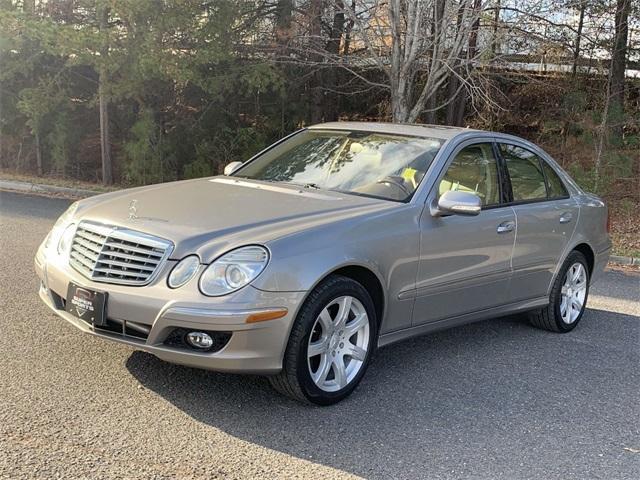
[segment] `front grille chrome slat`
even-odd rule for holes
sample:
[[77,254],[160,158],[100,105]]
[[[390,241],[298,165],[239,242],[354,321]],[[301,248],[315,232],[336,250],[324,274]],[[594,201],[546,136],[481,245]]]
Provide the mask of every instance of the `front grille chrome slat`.
[[172,242],[164,239],[136,231],[118,227],[83,221],[78,225],[72,244],[69,262],[72,267],[87,278],[97,282],[142,286],[148,284],[156,277],[165,261],[169,256],[173,248]]
[[77,253],[78,252],[72,252],[71,257],[76,261],[83,265],[83,267],[84,267],[90,271],[94,268],[95,264],[95,261],[93,261],[82,255]]
[[138,278],[146,275],[138,271],[130,271],[108,268],[94,268],[93,270],[94,272],[103,273],[112,276],[113,278],[122,277],[127,277]]
[[134,246],[124,246],[120,243],[114,243],[109,241],[105,243],[105,248],[124,250],[145,255],[155,256],[157,260],[163,257],[163,253],[158,251],[148,251],[142,248],[138,248]]
[[81,255],[86,258],[95,263],[98,260],[100,252],[97,252],[93,250],[86,248],[80,244],[75,244],[72,248],[72,253],[75,253]]
[[98,245],[102,245],[104,243],[105,237],[103,236],[94,234],[91,232],[86,231],[78,229],[77,233],[76,234],[81,237],[94,243]]
[[150,266],[155,267],[159,262],[160,258],[156,257],[148,258],[143,258],[142,254],[137,255],[133,255],[122,252],[123,251],[104,250],[102,253],[106,256],[116,259],[123,260],[129,260],[137,262],[143,262],[146,264],[150,264]]
[[[123,269],[134,268],[138,270],[142,270],[152,272],[158,267],[156,266],[150,266],[134,263],[121,262],[116,260],[107,259],[103,259],[99,262],[106,265],[118,267],[122,267]],[[112,257],[109,254],[108,257]]]
[[90,250],[96,254],[100,254],[101,252],[101,244],[94,243],[83,238],[75,238],[74,241],[74,246],[78,246],[79,245],[89,250]]
[[71,257],[70,262],[71,266],[86,277],[91,278],[91,269],[88,268],[82,263],[76,259]]

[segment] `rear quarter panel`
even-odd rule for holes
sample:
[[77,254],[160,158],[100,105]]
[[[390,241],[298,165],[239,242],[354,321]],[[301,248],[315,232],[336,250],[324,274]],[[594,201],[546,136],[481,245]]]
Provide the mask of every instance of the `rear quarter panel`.
[[607,229],[608,209],[604,201],[594,194],[584,193],[575,196],[580,208],[580,213],[578,223],[571,243],[574,246],[585,243],[590,246],[593,251],[595,258],[595,263],[591,279],[592,282],[598,279],[608,260],[611,248],[611,241]]

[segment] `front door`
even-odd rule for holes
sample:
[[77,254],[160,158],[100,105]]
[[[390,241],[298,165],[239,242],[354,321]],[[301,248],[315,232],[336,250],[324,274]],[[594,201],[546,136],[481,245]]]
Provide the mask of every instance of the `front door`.
[[458,190],[476,193],[482,200],[482,212],[476,216],[433,216],[427,207],[421,217],[421,230],[420,257],[413,320],[414,326],[437,321],[499,306],[507,301],[511,269],[511,258],[516,231],[515,214],[511,207],[506,206],[502,180],[492,142],[479,142],[465,142],[454,151],[448,163],[429,196],[428,203],[435,201],[447,190]]

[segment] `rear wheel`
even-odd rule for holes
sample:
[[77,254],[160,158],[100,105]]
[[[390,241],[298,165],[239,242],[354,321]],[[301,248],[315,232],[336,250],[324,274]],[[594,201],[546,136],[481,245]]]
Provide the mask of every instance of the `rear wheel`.
[[361,284],[347,277],[332,276],[316,287],[305,302],[298,315],[293,327],[283,361],[283,370],[277,375],[270,377],[271,385],[281,393],[300,401],[324,405],[336,403],[350,394],[360,381],[368,365],[377,337],[377,323],[373,303],[369,294]]
[[550,296],[550,302],[548,306],[530,314],[531,323],[538,327],[551,331],[563,333],[571,331],[581,319],[585,309],[588,295],[589,283],[589,270],[587,261],[583,254],[577,251],[572,251],[565,261],[554,283]]

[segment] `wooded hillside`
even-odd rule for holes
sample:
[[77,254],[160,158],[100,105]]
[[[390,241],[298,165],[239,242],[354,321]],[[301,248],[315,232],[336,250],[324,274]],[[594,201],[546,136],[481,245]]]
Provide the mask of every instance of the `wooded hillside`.
[[611,197],[630,212],[638,201],[640,165],[640,3],[627,0],[170,0],[0,0],[0,166],[2,170],[126,185],[152,183],[219,173],[227,162],[246,159],[270,142],[306,124],[339,119],[354,119],[465,125],[514,133],[538,142],[558,159],[585,187]]

